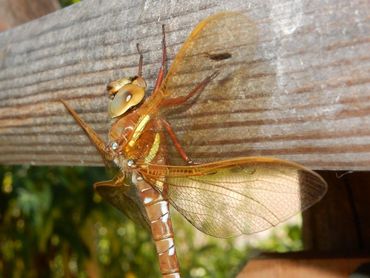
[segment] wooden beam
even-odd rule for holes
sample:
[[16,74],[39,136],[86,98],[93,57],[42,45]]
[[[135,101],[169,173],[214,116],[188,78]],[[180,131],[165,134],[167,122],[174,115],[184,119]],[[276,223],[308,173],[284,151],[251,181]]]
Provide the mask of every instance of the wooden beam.
[[[196,162],[217,152],[219,159],[242,155],[260,155],[275,156],[296,161],[315,169],[367,169],[370,164],[370,60],[369,52],[370,40],[369,1],[351,1],[339,0],[301,2],[289,0],[277,1],[202,1],[190,0],[185,2],[112,0],[108,1],[86,0],[80,3],[0,34],[0,164],[103,165],[98,154],[58,100],[64,98],[101,134],[106,134],[109,126],[106,111],[107,102],[105,90],[106,83],[122,76],[130,76],[136,74],[138,57],[135,46],[140,41],[144,54],[144,75],[152,87],[155,74],[159,67],[161,51],[161,23],[166,24],[169,57],[173,58],[182,43],[197,22],[218,11],[229,10],[240,10],[255,23],[258,40],[256,51],[249,59],[260,72],[249,79],[246,92],[241,99],[227,99],[230,111],[222,111],[216,104],[210,114],[193,117],[183,113],[172,122],[181,139],[183,129],[212,133],[214,141],[202,143],[211,147],[200,156],[192,157]],[[189,143],[184,147],[191,151],[193,146]]]

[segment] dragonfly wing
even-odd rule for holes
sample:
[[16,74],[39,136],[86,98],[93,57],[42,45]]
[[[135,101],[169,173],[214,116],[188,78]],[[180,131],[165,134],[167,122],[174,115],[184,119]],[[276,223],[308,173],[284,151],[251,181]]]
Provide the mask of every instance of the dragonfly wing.
[[160,191],[164,191],[163,183],[168,185],[165,191],[171,204],[191,223],[204,233],[217,237],[225,238],[242,234],[250,234],[268,229],[274,226],[318,202],[326,192],[326,183],[318,174],[294,163],[271,158],[251,157],[193,166],[184,167],[166,166],[157,166],[152,168],[157,175],[162,172],[165,178],[151,177],[149,173],[145,173],[149,182]]
[[120,174],[113,179],[114,180],[99,182],[94,184],[95,189],[102,197],[105,200],[122,212],[137,224],[145,228],[150,232],[150,224],[143,205],[139,198],[137,190],[135,186],[128,182],[123,179],[123,175]]
[[[205,77],[210,76],[215,72],[220,72],[219,80],[223,78],[230,78],[222,82],[230,82],[234,77],[229,75],[237,73],[238,70],[245,68],[244,62],[246,62],[254,52],[256,45],[256,27],[247,17],[240,13],[236,12],[222,12],[211,16],[203,20],[197,25],[179,50],[160,88],[164,96],[169,97],[176,97],[188,94],[192,88],[199,84]],[[209,91],[214,95],[211,84],[204,92]]]
[[[198,24],[178,52],[161,87],[162,96],[169,99],[187,95],[206,78],[218,71],[218,74],[204,89],[201,93],[191,98],[182,105],[173,107],[163,108],[161,112],[174,128],[181,144],[192,159],[197,162],[210,162],[211,158],[229,159],[236,156],[225,151],[226,145],[223,141],[228,141],[233,134],[226,132],[220,127],[226,123],[234,123],[245,119],[240,118],[241,110],[245,110],[249,94],[267,94],[271,90],[270,85],[275,83],[266,79],[263,84],[257,83],[263,80],[257,76],[276,77],[269,74],[265,64],[256,56],[257,40],[257,33],[256,25],[243,14],[235,12],[222,12],[209,17]],[[181,159],[173,146],[170,146],[169,153],[170,164],[177,165],[181,163]],[[241,137],[241,133],[236,132],[235,137]],[[242,134],[242,139],[245,139],[245,134]]]

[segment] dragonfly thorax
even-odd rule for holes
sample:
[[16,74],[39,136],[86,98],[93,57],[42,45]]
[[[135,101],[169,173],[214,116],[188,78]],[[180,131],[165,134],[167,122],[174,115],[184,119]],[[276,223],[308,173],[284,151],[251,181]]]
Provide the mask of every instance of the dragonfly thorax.
[[110,144],[111,149],[118,154],[122,153],[123,150],[129,139],[131,138],[135,128],[136,124],[140,117],[136,112],[137,111],[133,111],[126,115],[117,119],[111,126],[108,136]]

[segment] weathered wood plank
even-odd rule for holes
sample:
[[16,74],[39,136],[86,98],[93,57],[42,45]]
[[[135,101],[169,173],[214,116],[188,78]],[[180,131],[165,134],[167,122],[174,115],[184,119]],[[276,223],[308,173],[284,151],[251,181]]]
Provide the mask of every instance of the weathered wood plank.
[[[213,142],[205,142],[222,151],[222,158],[243,155],[271,155],[300,162],[315,169],[367,169],[370,164],[370,25],[369,20],[370,6],[368,1],[251,1],[202,1],[190,0],[185,2],[151,1],[108,1],[86,0],[81,3],[0,34],[0,163],[18,164],[22,163],[43,164],[101,165],[101,161],[95,150],[58,101],[61,97],[66,100],[90,123],[103,135],[108,131],[108,118],[105,112],[107,103],[104,89],[107,82],[116,78],[135,74],[138,60],[135,44],[139,41],[144,52],[144,75],[152,86],[160,60],[160,24],[166,23],[169,55],[172,59],[181,44],[197,22],[209,15],[222,10],[241,10],[255,23],[258,36],[258,45],[253,60],[255,66],[268,65],[268,70],[264,66],[251,80],[243,98],[224,100],[231,102],[224,107],[233,107],[233,113],[214,108],[214,115],[196,115],[197,125],[186,126],[186,114],[172,122],[181,139],[181,130],[186,127],[215,134]],[[212,151],[192,158],[199,161],[205,156],[212,156]]]

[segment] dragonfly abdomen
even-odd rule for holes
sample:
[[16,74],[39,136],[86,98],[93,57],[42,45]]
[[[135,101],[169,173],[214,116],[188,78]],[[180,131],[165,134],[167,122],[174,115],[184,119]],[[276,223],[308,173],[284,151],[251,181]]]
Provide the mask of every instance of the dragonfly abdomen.
[[136,180],[140,198],[144,205],[150,224],[154,241],[156,246],[156,249],[160,265],[160,269],[164,278],[180,278],[179,267],[174,242],[174,237],[171,219],[169,209],[169,202],[163,198],[161,194],[141,178]]

